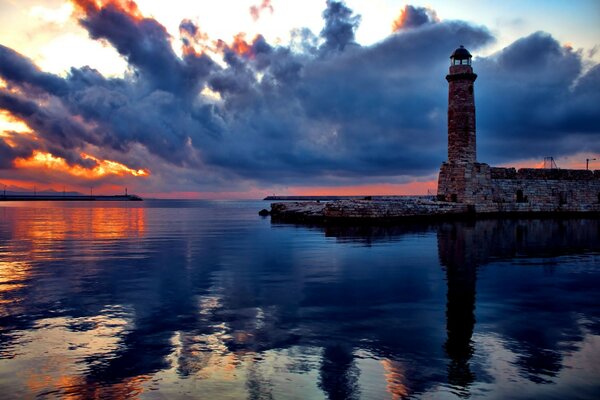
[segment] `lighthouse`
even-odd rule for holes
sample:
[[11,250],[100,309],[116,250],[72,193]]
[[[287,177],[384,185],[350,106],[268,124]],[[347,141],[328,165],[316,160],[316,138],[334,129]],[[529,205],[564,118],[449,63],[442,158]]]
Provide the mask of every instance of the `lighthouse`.
[[472,55],[462,45],[450,55],[451,64],[446,79],[449,85],[448,100],[448,162],[452,164],[471,164],[476,162],[476,132],[474,92],[474,82],[478,76],[473,71],[471,64]]
[[473,176],[479,172],[474,170],[477,164],[476,149],[476,124],[474,90],[474,83],[477,77],[472,68],[472,54],[462,45],[451,54],[449,72],[446,78],[448,85],[448,121],[447,125],[448,151],[448,160],[441,165],[438,186],[438,199],[447,201],[468,203],[473,193],[470,187],[473,182]]

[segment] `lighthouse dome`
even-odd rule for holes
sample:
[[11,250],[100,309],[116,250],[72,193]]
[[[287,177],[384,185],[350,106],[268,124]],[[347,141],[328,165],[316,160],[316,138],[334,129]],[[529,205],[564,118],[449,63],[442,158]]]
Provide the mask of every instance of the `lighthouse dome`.
[[451,61],[451,65],[470,65],[472,56],[468,50],[462,45],[454,51],[450,57]]

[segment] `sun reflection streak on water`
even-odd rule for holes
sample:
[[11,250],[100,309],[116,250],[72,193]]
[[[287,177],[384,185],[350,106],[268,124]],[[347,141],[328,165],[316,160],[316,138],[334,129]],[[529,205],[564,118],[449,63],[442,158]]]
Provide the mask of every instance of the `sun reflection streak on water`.
[[128,239],[143,236],[145,229],[145,208],[46,208],[40,209],[28,218],[16,218],[15,234],[26,237],[32,240],[60,241],[67,239],[92,240],[115,239]]
[[[144,208],[94,208],[64,208],[51,206],[47,208],[11,208],[8,215],[5,208],[0,216],[0,221],[4,221],[11,226],[12,235],[15,240],[0,246],[0,253],[14,259],[25,258],[29,261],[55,261],[60,258],[69,257],[69,259],[92,260],[102,257],[110,257],[113,241],[126,241],[130,243],[144,237],[146,229],[146,217]],[[77,255],[65,252],[73,242],[77,242]]]
[[405,398],[409,395],[409,389],[406,387],[405,380],[406,382],[404,369],[401,363],[397,361],[386,359],[381,361],[384,368],[387,384],[387,390],[390,394],[393,400],[399,400]]

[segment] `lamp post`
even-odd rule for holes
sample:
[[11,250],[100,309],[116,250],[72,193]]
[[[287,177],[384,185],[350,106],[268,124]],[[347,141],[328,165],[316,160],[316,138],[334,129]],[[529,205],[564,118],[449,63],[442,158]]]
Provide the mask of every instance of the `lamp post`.
[[586,158],[586,170],[590,169],[589,168],[589,161],[594,161],[598,159],[594,158],[590,158],[592,159]]

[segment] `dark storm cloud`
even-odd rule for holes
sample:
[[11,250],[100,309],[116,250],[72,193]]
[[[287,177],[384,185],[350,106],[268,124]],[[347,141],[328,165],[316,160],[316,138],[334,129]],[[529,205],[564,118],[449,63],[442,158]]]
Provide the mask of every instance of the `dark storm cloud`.
[[57,156],[64,158],[68,163],[89,166],[90,161],[81,159],[80,150],[86,143],[99,145],[96,137],[88,131],[86,127],[74,120],[64,109],[60,104],[50,104],[41,108],[37,103],[11,93],[0,92],[0,109],[6,110],[16,117],[26,122],[29,127],[36,132],[40,140],[34,142],[30,142],[28,146],[24,146],[23,138],[14,137],[13,141],[17,140],[18,147],[14,148],[12,154],[16,157],[22,157],[26,154],[30,154],[32,149],[47,151]]
[[327,7],[323,13],[323,17],[325,22],[325,26],[321,32],[321,35],[325,41],[321,48],[325,51],[342,51],[350,44],[355,44],[355,31],[360,22],[360,16],[353,15],[353,11],[342,2],[327,0]]
[[0,44],[0,74],[4,79],[20,85],[34,86],[53,94],[65,93],[66,89],[66,84],[60,77],[40,71],[38,67],[29,60],[13,50]]
[[185,32],[192,37],[196,37],[199,31],[198,27],[191,20],[187,19],[186,19],[181,22],[179,26],[180,32]]
[[[200,55],[183,60],[177,57],[172,48],[169,34],[164,27],[154,19],[146,18],[135,18],[117,6],[110,3],[100,8],[91,8],[80,20],[80,24],[88,31],[90,36],[95,39],[104,39],[110,42],[121,55],[126,58],[130,65],[137,70],[151,87],[180,94],[197,89],[214,65],[209,57]],[[189,21],[182,27],[190,29]]]
[[600,85],[600,65],[596,65],[577,81],[572,91],[571,101],[564,105],[566,109],[562,112],[563,118],[563,124],[577,131],[588,134],[597,134],[600,123],[600,119],[598,105],[600,102],[600,95],[599,91]]
[[[260,185],[326,184],[380,182],[434,174],[446,153],[447,56],[461,43],[474,52],[495,40],[486,28],[458,21],[438,21],[433,11],[411,7],[403,28],[373,46],[357,45],[354,34],[360,19],[342,2],[326,1],[323,29],[318,37],[306,28],[295,30],[290,46],[271,45],[260,35],[252,39],[238,34],[232,43],[211,41],[192,20],[183,20],[179,27],[183,56],[176,55],[172,47],[172,38],[156,20],[142,17],[111,2],[101,7],[88,3],[80,20],[92,38],[107,40],[128,62],[132,70],[122,78],[107,78],[91,67],[73,68],[65,78],[42,72],[28,59],[6,47],[0,48],[0,74],[16,92],[0,88],[0,107],[25,120],[42,137],[38,145],[77,164],[81,149],[88,145],[96,146],[99,156],[122,162],[134,168],[151,167],[154,177],[173,190],[173,176],[183,177],[177,181],[186,186],[235,186],[252,180]],[[564,152],[577,152],[598,143],[598,113],[600,74],[597,65],[584,74],[581,53],[562,47],[548,34],[538,33],[517,41],[492,57],[475,59],[480,160],[498,162],[534,156],[558,147]],[[208,55],[212,51],[221,53],[224,63],[218,64]],[[218,99],[200,93],[209,88]],[[582,135],[589,139],[583,147],[581,141]]]
[[581,54],[568,47],[563,47],[547,33],[538,32],[519,40],[496,54],[484,59],[476,59],[474,64],[479,76],[477,83],[478,131],[481,155],[484,159],[502,162],[517,158],[542,157],[547,155],[560,156],[580,151],[600,152],[600,114],[597,109],[600,102],[600,79],[597,65],[584,74]]
[[[32,155],[32,149],[29,142],[22,143],[20,146],[13,147],[7,144],[4,138],[0,138],[0,169],[13,169],[13,160],[17,158],[26,158]],[[11,137],[11,139],[18,139],[19,135],[15,134],[8,133]]]

